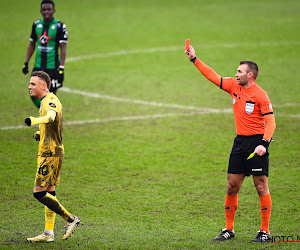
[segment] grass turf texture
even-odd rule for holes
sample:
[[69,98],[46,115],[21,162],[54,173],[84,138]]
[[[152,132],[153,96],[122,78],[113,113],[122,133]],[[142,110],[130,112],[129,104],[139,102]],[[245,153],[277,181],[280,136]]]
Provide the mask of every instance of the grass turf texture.
[[[68,241],[61,241],[64,221],[57,215],[55,227],[56,242],[44,245],[27,243],[26,238],[39,234],[44,228],[43,206],[35,201],[31,193],[35,171],[37,143],[31,138],[36,128],[0,130],[0,195],[1,201],[0,248],[15,249],[63,248],[160,249],[297,249],[300,243],[290,243],[259,245],[249,243],[260,226],[259,200],[251,178],[246,179],[240,192],[235,225],[236,237],[233,241],[216,243],[212,240],[225,225],[223,206],[225,196],[227,163],[235,132],[233,113],[210,114],[168,117],[164,118],[75,125],[64,125],[64,142],[66,153],[62,171],[61,184],[57,189],[57,197],[67,209],[81,217],[83,224]],[[270,228],[272,235],[299,237],[299,150],[299,51],[299,1],[293,1],[183,1],[56,1],[56,17],[68,25],[69,40],[64,84],[67,88],[125,98],[189,106],[215,108],[231,108],[230,96],[207,81],[187,59],[184,53],[184,40],[190,38],[198,56],[222,76],[234,76],[240,60],[252,60],[257,62],[260,68],[259,85],[266,90],[274,106],[277,126],[270,152],[270,177],[269,182],[273,203]],[[0,64],[0,102],[1,106],[0,127],[22,125],[25,117],[39,114],[28,97],[27,87],[29,76],[21,73],[33,20],[40,18],[38,2],[31,0],[26,2],[4,0],[0,12],[0,41],[2,50]],[[118,102],[110,100],[90,98],[64,92],[59,90],[58,95],[64,106],[64,121],[85,120],[190,112],[173,108]],[[97,57],[91,59],[69,60],[80,56],[109,53],[127,50],[128,54]],[[149,53],[129,53],[133,50],[143,50],[164,47],[165,51]],[[281,106],[288,103],[296,103],[296,106]],[[34,61],[33,57],[29,65],[31,71]]]

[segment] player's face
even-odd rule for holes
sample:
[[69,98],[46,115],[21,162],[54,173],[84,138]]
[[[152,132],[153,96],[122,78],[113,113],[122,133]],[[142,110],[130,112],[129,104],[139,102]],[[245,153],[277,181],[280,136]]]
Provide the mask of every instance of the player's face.
[[51,22],[53,19],[53,15],[55,12],[54,8],[53,10],[53,5],[48,3],[44,3],[46,4],[42,4],[41,11],[42,16],[43,16],[45,21],[47,22]]
[[248,72],[247,74],[248,66],[245,64],[243,64],[238,67],[236,75],[235,75],[237,79],[239,85],[244,86],[248,83],[249,77]]
[[28,88],[30,91],[30,96],[32,97],[36,97],[38,98],[43,97],[45,89],[45,87],[46,83],[37,76],[34,76],[30,78],[30,82]]

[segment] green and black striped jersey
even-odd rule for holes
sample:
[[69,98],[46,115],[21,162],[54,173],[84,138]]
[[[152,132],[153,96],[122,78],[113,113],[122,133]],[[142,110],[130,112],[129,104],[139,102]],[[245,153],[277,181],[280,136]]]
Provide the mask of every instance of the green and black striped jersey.
[[57,69],[59,65],[60,61],[59,55],[58,53],[59,43],[68,43],[68,33],[66,29],[66,25],[56,19],[49,23],[45,23],[43,18],[34,22],[32,28],[32,32],[30,38],[31,41],[37,42],[37,46],[36,59],[34,68],[47,69]]

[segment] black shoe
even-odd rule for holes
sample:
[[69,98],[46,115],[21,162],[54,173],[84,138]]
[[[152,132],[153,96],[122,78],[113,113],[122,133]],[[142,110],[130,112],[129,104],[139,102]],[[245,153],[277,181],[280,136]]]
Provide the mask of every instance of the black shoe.
[[234,238],[235,234],[235,232],[234,231],[230,231],[225,228],[223,230],[222,228],[222,233],[218,236],[213,239],[217,241],[222,241]]
[[266,233],[266,231],[264,231],[260,230],[259,232],[258,230],[258,236],[257,234],[256,238],[252,239],[252,241],[250,242],[255,243],[264,243],[269,242],[271,238],[270,233]]

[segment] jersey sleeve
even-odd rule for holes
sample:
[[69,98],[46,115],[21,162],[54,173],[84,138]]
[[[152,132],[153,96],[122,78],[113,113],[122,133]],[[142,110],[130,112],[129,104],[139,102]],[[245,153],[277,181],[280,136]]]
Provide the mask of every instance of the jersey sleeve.
[[36,22],[34,22],[32,26],[32,29],[30,37],[30,41],[37,41],[37,36],[35,31],[36,29]]
[[221,80],[220,89],[221,89],[229,93],[230,94],[231,94],[234,83],[235,85],[236,79],[229,77],[222,77]]
[[261,112],[263,116],[270,114],[273,114],[273,111],[272,104],[269,99],[268,94],[267,96],[266,92],[263,92],[260,97],[259,100],[259,104]]
[[67,43],[68,41],[68,34],[67,29],[65,24],[61,22],[60,22],[56,25],[58,25],[58,30],[57,34],[59,43]]

